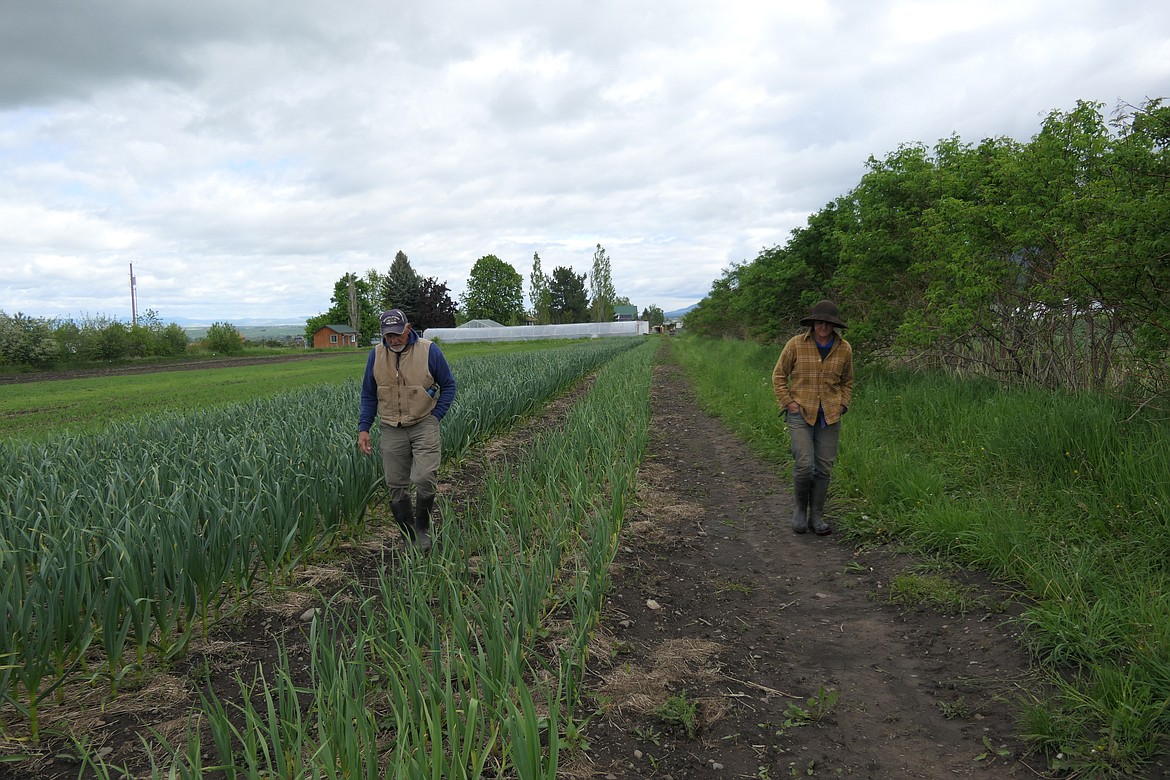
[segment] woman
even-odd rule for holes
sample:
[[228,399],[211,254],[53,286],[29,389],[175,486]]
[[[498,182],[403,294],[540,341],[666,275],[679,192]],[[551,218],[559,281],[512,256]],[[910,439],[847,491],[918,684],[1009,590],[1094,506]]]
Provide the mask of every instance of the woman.
[[836,303],[822,299],[799,324],[809,329],[788,340],[773,371],[773,387],[779,405],[785,410],[794,464],[794,491],[795,509],[792,522],[793,533],[803,534],[810,529],[821,536],[831,533],[831,527],[822,519],[831,473],[838,449],[841,419],[851,402],[853,386],[852,348],[836,331],[848,327],[840,320]]

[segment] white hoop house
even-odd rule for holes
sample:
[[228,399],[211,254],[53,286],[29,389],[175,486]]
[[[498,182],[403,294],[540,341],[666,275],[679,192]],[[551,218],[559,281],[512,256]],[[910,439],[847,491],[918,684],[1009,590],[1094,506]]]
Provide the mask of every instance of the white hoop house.
[[645,321],[621,321],[614,322],[521,326],[481,326],[449,328],[428,328],[423,334],[423,338],[448,343],[482,341],[490,342],[550,339],[573,339],[649,335],[649,323]]

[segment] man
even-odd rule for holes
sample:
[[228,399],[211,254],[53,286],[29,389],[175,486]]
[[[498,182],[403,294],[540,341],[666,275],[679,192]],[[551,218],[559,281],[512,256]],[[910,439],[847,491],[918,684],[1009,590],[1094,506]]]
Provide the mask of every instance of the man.
[[809,529],[822,536],[831,533],[831,527],[822,519],[832,469],[837,453],[840,434],[840,421],[851,402],[854,376],[851,346],[835,331],[847,327],[840,319],[836,303],[823,299],[815,305],[807,317],[799,321],[808,330],[788,340],[774,369],[772,378],[774,391],[778,402],[785,412],[794,464],[794,490],[795,510],[792,522],[793,533],[802,534]]
[[[380,419],[380,447],[386,484],[389,488],[392,514],[407,541],[425,553],[431,549],[430,516],[434,505],[441,451],[439,422],[449,409],[456,393],[456,383],[446,360],[438,346],[415,334],[401,309],[390,309],[380,316],[381,344],[370,351],[362,383],[359,424],[358,447],[363,454],[372,454],[370,431],[376,414]],[[415,502],[412,508],[410,489],[412,482],[415,488]]]

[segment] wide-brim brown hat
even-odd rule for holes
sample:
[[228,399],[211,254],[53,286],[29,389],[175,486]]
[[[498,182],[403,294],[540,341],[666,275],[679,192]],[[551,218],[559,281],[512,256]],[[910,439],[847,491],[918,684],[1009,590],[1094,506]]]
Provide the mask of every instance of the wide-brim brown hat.
[[820,321],[830,323],[843,329],[849,327],[840,319],[837,306],[832,300],[822,300],[815,305],[807,316],[799,321],[802,326],[812,326],[814,322]]

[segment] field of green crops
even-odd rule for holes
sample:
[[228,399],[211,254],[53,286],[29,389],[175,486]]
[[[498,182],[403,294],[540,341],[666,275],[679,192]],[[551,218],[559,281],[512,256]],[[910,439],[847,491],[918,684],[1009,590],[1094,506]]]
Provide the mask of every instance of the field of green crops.
[[[185,370],[161,370],[149,373],[78,378],[39,382],[0,384],[0,438],[47,439],[63,430],[99,430],[115,420],[147,414],[194,411],[325,384],[339,384],[362,375],[368,351],[348,350],[291,362],[272,361],[243,366],[217,366],[209,362],[208,367]],[[566,342],[537,341],[501,344],[479,343],[443,345],[444,354],[452,365],[467,357],[482,357],[552,349],[567,346]]]
[[[454,360],[459,395],[442,425],[445,458],[457,457],[472,443],[508,426],[593,371],[599,378],[560,428],[540,436],[522,461],[488,474],[474,516],[443,524],[445,536],[432,555],[384,568],[377,599],[325,608],[312,623],[312,683],[295,685],[287,666],[268,671],[264,681],[245,681],[244,705],[224,703],[214,690],[205,695],[187,738],[173,745],[154,776],[196,778],[215,766],[232,778],[387,777],[473,778],[483,776],[556,777],[558,734],[571,729],[589,629],[595,624],[631,483],[645,446],[652,344],[637,340],[608,340]],[[39,740],[39,710],[68,682],[84,679],[116,696],[121,684],[148,660],[166,664],[257,592],[286,582],[294,571],[362,530],[366,506],[381,481],[379,460],[360,456],[354,447],[360,364],[355,362],[350,380],[203,410],[137,415],[90,432],[62,430],[50,438],[15,438],[0,444],[0,731]],[[553,612],[570,616],[560,652],[551,660],[534,652],[534,637]],[[93,777],[118,776],[118,770],[92,755],[86,760]]]

